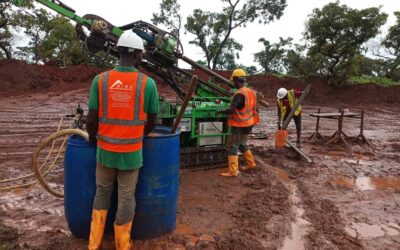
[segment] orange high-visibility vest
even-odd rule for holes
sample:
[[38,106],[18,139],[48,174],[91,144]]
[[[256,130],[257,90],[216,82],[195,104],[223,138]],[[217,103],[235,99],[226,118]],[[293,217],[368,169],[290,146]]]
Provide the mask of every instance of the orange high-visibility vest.
[[134,152],[142,149],[142,140],[144,133],[144,127],[147,116],[144,110],[144,95],[146,84],[147,76],[138,72],[120,72],[112,70],[100,74],[99,79],[99,118],[98,141],[99,147],[105,150],[113,152]]
[[[284,105],[283,104],[282,100],[278,98],[277,100],[279,108],[280,108],[281,112],[281,119],[284,120],[287,112],[287,107]],[[289,103],[291,109],[293,109],[296,100],[295,95],[293,90],[289,90],[287,94],[288,95],[288,99]],[[301,110],[301,105],[299,105],[299,106],[296,110],[294,114],[296,116],[300,114]]]
[[244,96],[245,100],[245,104],[243,108],[241,109],[237,109],[236,108],[235,113],[229,114],[228,119],[228,124],[229,126],[240,127],[247,127],[258,124],[259,122],[259,117],[257,105],[257,100],[256,95],[254,91],[247,87],[241,87],[235,94],[233,98],[238,94],[242,94]]

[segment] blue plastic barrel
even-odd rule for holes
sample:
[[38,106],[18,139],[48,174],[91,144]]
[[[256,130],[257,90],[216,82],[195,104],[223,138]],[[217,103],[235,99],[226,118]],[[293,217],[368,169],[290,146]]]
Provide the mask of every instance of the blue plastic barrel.
[[[90,232],[90,224],[94,198],[96,191],[95,177],[96,163],[96,145],[87,143],[81,136],[75,135],[68,138],[64,162],[64,206],[66,219],[71,232],[75,237],[88,239]],[[115,209],[116,204],[112,204],[110,210],[110,211],[114,211],[108,214],[107,223],[105,231],[108,233],[112,230],[115,217]],[[115,199],[115,191],[112,198]]]
[[143,166],[140,170],[138,183],[136,189],[136,209],[133,223],[132,238],[142,240],[154,238],[173,232],[176,228],[176,220],[178,200],[179,178],[180,156],[180,142],[178,133],[170,134],[170,128],[158,127],[150,135],[145,137],[143,143]]
[[[142,240],[154,238],[173,232],[176,227],[176,221],[178,197],[180,157],[180,145],[179,134],[170,134],[170,128],[157,127],[151,135],[144,138],[143,145],[143,166],[140,170],[139,178],[135,194],[136,200],[136,208],[132,231],[132,238]],[[90,225],[93,202],[96,190],[95,180],[96,158],[96,146],[87,143],[82,137],[74,135],[69,138],[66,151],[64,163],[64,200],[65,214],[70,230],[75,237],[88,239],[90,231]],[[115,218],[117,202],[116,187],[111,199],[111,206],[107,215],[106,233],[111,232]]]

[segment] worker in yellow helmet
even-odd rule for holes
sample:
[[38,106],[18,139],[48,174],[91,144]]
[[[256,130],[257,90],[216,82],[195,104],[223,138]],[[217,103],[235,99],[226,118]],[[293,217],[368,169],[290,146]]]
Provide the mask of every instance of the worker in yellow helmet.
[[231,78],[237,90],[228,109],[216,112],[218,113],[228,114],[228,124],[231,128],[231,133],[228,139],[227,148],[229,150],[228,157],[228,171],[221,173],[221,176],[229,177],[234,176],[238,176],[239,170],[238,150],[243,152],[246,162],[246,167],[241,169],[244,171],[254,169],[256,166],[254,158],[246,142],[248,134],[251,133],[253,126],[259,123],[259,118],[257,106],[257,100],[255,92],[249,88],[245,86],[246,78],[246,74],[244,70],[239,68],[233,71]]

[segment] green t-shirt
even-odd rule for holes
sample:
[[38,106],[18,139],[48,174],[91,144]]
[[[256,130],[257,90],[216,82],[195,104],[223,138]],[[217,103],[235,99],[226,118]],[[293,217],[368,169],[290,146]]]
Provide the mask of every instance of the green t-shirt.
[[[140,168],[142,165],[142,150],[134,152],[125,153],[113,152],[102,149],[98,145],[96,156],[98,162],[105,166],[112,168],[116,168],[122,170],[130,170]],[[151,77],[147,77],[146,86],[144,94],[145,99],[144,102],[144,112],[148,114],[155,114],[159,112],[159,101],[157,89],[155,82]],[[97,110],[99,109],[99,95],[98,90],[99,78],[98,74],[94,79],[91,86],[90,93],[89,103],[88,105],[90,109]],[[138,70],[133,67],[125,67],[117,66],[114,70],[121,72],[134,72]]]

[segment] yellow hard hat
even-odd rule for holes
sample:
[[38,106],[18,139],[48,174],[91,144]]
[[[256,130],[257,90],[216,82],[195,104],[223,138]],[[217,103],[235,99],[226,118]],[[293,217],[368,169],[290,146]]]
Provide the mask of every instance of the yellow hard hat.
[[232,73],[231,78],[230,76],[230,81],[233,81],[233,77],[246,77],[246,73],[243,69],[239,68],[235,69]]

